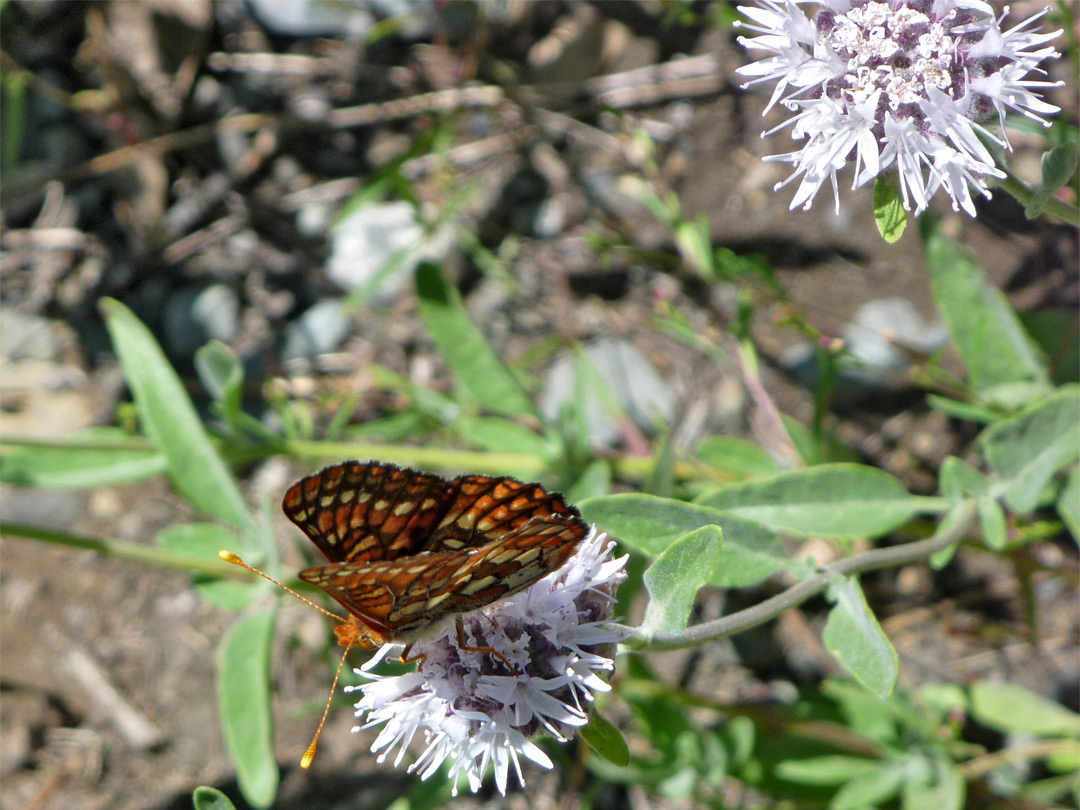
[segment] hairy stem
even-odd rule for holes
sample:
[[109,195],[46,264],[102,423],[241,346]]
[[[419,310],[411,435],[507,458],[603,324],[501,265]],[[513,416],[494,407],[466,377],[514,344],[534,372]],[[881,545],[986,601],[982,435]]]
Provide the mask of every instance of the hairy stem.
[[775,618],[785,611],[802,603],[825,590],[830,580],[839,575],[850,575],[920,561],[943,549],[960,541],[972,527],[976,514],[974,501],[969,499],[961,503],[946,518],[937,532],[927,539],[906,544],[863,552],[836,562],[813,576],[754,606],[719,619],[691,627],[680,633],[658,633],[650,637],[643,636],[638,628],[620,628],[631,634],[623,643],[630,649],[642,651],[664,651],[697,646],[745,631]]

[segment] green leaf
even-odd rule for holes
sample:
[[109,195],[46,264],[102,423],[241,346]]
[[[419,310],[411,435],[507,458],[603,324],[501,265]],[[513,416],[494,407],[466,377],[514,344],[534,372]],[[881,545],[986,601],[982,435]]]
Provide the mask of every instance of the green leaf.
[[675,484],[674,468],[675,464],[675,445],[669,432],[660,443],[653,464],[641,486],[641,490],[649,494],[664,497],[670,497],[674,494]]
[[955,764],[942,751],[931,757],[924,757],[923,763],[913,762],[913,766],[921,765],[923,767],[909,767],[908,776],[903,785],[902,810],[923,810],[928,807],[937,810],[961,810],[964,806],[966,791],[966,785]]
[[[157,544],[165,550],[189,554],[202,559],[216,560],[220,549],[235,550],[239,548],[241,553],[251,545],[240,541],[235,534],[223,526],[211,523],[192,523],[170,527],[160,532],[157,537]],[[241,609],[250,604],[260,589],[259,585],[203,576],[194,576],[195,588],[202,598],[226,609]]]
[[716,271],[708,225],[700,220],[693,221],[683,220],[675,226],[674,239],[680,254],[688,266],[708,281],[714,280],[716,276]]
[[586,499],[606,495],[611,491],[612,477],[610,467],[606,461],[598,459],[588,464],[573,484],[567,488],[564,494],[570,503],[577,503]]
[[986,545],[994,551],[1004,551],[1007,545],[1007,523],[1004,511],[998,502],[988,497],[978,498],[976,503],[977,515]]
[[907,213],[903,205],[903,199],[896,173],[878,174],[875,182],[873,196],[873,207],[875,219],[879,232],[885,241],[890,244],[896,243],[902,236],[907,226]]
[[1011,414],[1034,405],[1047,396],[1048,392],[1047,386],[1037,383],[1025,381],[999,384],[985,389],[981,392],[982,397],[986,403],[1003,411],[1007,414]]
[[983,474],[962,460],[954,456],[947,456],[942,463],[939,479],[939,484],[942,494],[953,504],[968,496],[985,496],[989,494],[989,486]]
[[857,460],[857,455],[839,441],[835,435],[828,431],[823,431],[819,434],[814,433],[795,419],[783,413],[781,419],[795,449],[807,467],[832,462],[843,462]]
[[251,526],[252,519],[245,502],[230,472],[216,452],[182,384],[148,329],[122,304],[112,299],[103,299],[101,305],[110,335],[134,398],[140,421],[146,434],[163,452],[168,462],[170,475],[178,490],[203,512],[238,527]]
[[449,284],[438,267],[431,263],[421,263],[416,270],[416,282],[422,317],[460,386],[482,405],[493,411],[509,415],[536,414],[533,405],[518,382],[468,315],[457,289]]
[[822,535],[836,537],[874,537],[883,535],[902,525],[925,508],[921,502],[909,494],[900,482],[882,470],[862,465],[833,463],[775,475],[771,478],[724,486],[700,496],[695,502],[759,522],[773,529],[803,535]]
[[628,746],[621,732],[613,725],[593,706],[589,712],[589,720],[586,726],[580,729],[580,735],[598,755],[617,766],[624,767],[630,763],[630,754]]
[[1046,356],[1052,359],[1051,366],[1052,380],[1056,386],[1080,381],[1080,329],[1077,328],[1078,314],[1074,308],[1061,306],[1020,313],[1019,316],[1026,330],[1040,346]]
[[998,421],[1002,418],[1002,414],[995,410],[982,406],[956,400],[949,399],[938,395],[930,394],[927,398],[927,405],[951,417],[965,421],[969,421],[981,424],[991,424]]
[[958,712],[967,712],[969,707],[969,700],[965,689],[957,684],[945,683],[928,683],[918,688],[918,698],[934,716],[938,722],[945,722],[949,715]]
[[899,793],[904,777],[904,763],[895,759],[879,765],[874,771],[854,778],[838,790],[828,806],[828,810],[864,810],[882,805]]
[[644,582],[651,596],[640,629],[647,638],[659,633],[680,633],[686,629],[697,591],[711,580],[722,546],[722,529],[711,524],[692,531],[675,541],[664,550],[644,574]]
[[1025,208],[1025,214],[1028,219],[1034,219],[1042,213],[1047,203],[1057,190],[1072,180],[1076,170],[1078,145],[1076,141],[1070,140],[1044,153],[1041,160],[1042,176],[1041,181],[1033,191],[1032,197]]
[[867,603],[859,583],[854,578],[845,578],[834,583],[830,588],[830,598],[836,603],[829,613],[823,635],[826,648],[839,660],[865,688],[882,698],[888,697],[895,685],[898,673],[898,658],[894,649]]
[[[930,558],[930,565],[933,570],[942,570],[954,557],[960,543],[953,543],[933,553]],[[964,502],[958,502],[945,515],[938,527],[938,534],[950,530],[959,520],[964,510]]]
[[239,422],[241,410],[244,371],[236,355],[229,346],[215,339],[196,351],[194,359],[196,371],[212,397],[221,405],[222,414],[227,423],[234,426]]
[[1061,705],[1016,684],[1010,683],[981,681],[971,685],[971,714],[978,722],[1001,732],[1024,732],[1046,736],[1080,737],[1080,716]]
[[996,386],[1009,383],[1032,383],[1049,390],[1049,381],[1044,358],[1001,293],[988,283],[980,266],[933,225],[929,216],[920,219],[925,253],[934,297],[969,373],[972,388],[980,395]]
[[1059,495],[1056,507],[1059,515],[1076,541],[1080,544],[1080,467],[1074,466],[1067,476],[1065,483]]
[[[70,438],[100,442],[102,447],[81,447],[76,444],[70,446],[8,445],[0,453],[0,482],[49,489],[77,489],[124,484],[163,474],[169,469],[163,453],[154,448],[131,448],[131,435],[119,429],[102,427],[89,429],[72,434]],[[116,442],[116,449],[109,449],[107,445]]]
[[199,786],[193,792],[192,799],[195,810],[235,810],[235,807],[229,798],[219,790],[215,788],[207,786]]
[[785,780],[799,784],[817,786],[837,786],[850,781],[855,778],[876,772],[882,767],[879,761],[861,757],[838,755],[825,755],[785,760],[778,763],[776,769],[776,775]]
[[715,525],[722,528],[724,541],[710,584],[722,587],[743,587],[757,583],[782,570],[799,568],[799,564],[785,554],[779,541],[773,533],[763,526],[708,507],[643,494],[632,493],[613,495],[586,500],[579,505],[586,519],[612,534],[616,539],[652,557],[657,557],[676,540],[701,527]]
[[3,142],[0,146],[0,167],[9,171],[17,165],[24,143],[24,136],[26,132],[27,87],[31,84],[32,74],[20,69],[5,69],[2,74],[3,88]]
[[1064,388],[1038,405],[987,429],[980,438],[981,449],[990,465],[1001,477],[1005,485],[1005,497],[1010,506],[1021,514],[1029,513],[1037,506],[1043,490],[1057,472],[1080,456],[1080,386],[1071,385]]
[[756,477],[767,476],[782,472],[783,468],[774,456],[762,447],[744,439],[726,436],[705,438],[698,445],[695,452],[698,457],[707,463],[720,469],[729,471],[740,477]]
[[860,735],[881,744],[889,751],[902,750],[909,744],[906,738],[907,733],[898,715],[910,717],[911,708],[907,706],[901,695],[895,694],[884,701],[852,679],[828,678],[819,688],[842,719],[843,725]]
[[530,455],[548,461],[557,454],[558,448],[552,440],[508,419],[493,417],[478,417],[464,420],[459,424],[458,429],[462,436],[470,442],[486,449],[502,452]]
[[268,808],[273,802],[277,791],[279,776],[272,745],[272,724],[269,681],[270,651],[276,614],[273,607],[252,614],[236,624],[226,637],[218,675],[218,698],[220,715],[225,741],[236,770],[240,789],[248,803],[257,808]]

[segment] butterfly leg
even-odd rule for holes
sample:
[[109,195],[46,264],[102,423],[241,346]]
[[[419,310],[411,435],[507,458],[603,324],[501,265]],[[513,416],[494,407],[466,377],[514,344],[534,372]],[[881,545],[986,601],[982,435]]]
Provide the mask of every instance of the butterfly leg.
[[411,663],[415,661],[418,662],[418,670],[422,667],[424,662],[426,659],[426,653],[419,653],[414,656],[409,657],[409,652],[412,650],[413,644],[407,644],[403,650],[399,658],[399,662],[403,664]]
[[502,662],[514,676],[519,676],[522,674],[507,658],[497,651],[490,647],[478,647],[470,646],[466,643],[465,636],[463,618],[459,614],[455,620],[457,635],[457,644],[459,649],[463,651],[470,651],[490,654]]

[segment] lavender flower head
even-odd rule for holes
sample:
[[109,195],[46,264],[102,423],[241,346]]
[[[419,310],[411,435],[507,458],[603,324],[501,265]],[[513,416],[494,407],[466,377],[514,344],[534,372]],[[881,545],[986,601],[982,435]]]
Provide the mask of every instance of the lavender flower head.
[[448,758],[455,796],[461,774],[475,793],[490,762],[500,791],[504,796],[511,762],[523,787],[519,754],[549,769],[553,763],[529,738],[546,733],[563,742],[588,721],[588,709],[595,693],[611,689],[598,673],[613,670],[613,646],[623,636],[605,623],[611,617],[614,589],[624,578],[625,557],[611,559],[614,544],[594,528],[568,563],[521,593],[463,616],[467,645],[495,650],[515,667],[517,675],[490,653],[459,650],[452,629],[429,641],[415,644],[411,654],[423,656],[416,671],[396,676],[382,676],[366,671],[384,658],[394,645],[386,645],[356,673],[372,681],[354,688],[364,694],[356,705],[358,717],[366,714],[366,722],[353,732],[385,723],[371,748],[382,764],[398,746],[393,765],[398,766],[417,731],[422,729],[427,747],[407,769],[428,779]]
[[[754,83],[777,81],[766,112],[779,101],[796,115],[766,135],[793,123],[792,138],[807,141],[801,150],[765,159],[791,163],[795,170],[777,189],[799,177],[803,178],[790,206],[808,209],[825,179],[831,182],[838,211],[837,172],[854,159],[854,189],[895,165],[905,208],[920,214],[940,187],[951,197],[953,208],[975,215],[970,188],[988,197],[987,178],[1004,178],[977,133],[1008,149],[1003,120],[1007,108],[1048,126],[1040,117],[1059,110],[1039,97],[1037,90],[1062,84],[1030,79],[1028,74],[1045,75],[1037,66],[1042,60],[1059,56],[1052,46],[1042,47],[1062,32],[1040,33],[1033,25],[1049,8],[1008,31],[1001,31],[1001,18],[995,18],[992,7],[981,0],[820,0],[817,16],[810,20],[799,6],[813,0],[755,0],[759,5],[739,7],[750,22],[744,26],[759,36],[738,38],[743,47],[769,56],[737,71]],[[1000,138],[979,124],[996,113],[1003,134]]]

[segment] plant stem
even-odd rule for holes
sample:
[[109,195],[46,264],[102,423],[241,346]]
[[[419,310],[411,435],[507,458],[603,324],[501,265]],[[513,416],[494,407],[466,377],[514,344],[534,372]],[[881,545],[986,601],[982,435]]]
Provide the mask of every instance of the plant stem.
[[848,575],[920,561],[943,549],[960,541],[972,527],[976,516],[974,500],[967,499],[957,506],[934,535],[924,540],[857,554],[834,563],[825,570],[752,607],[704,624],[697,625],[679,633],[659,633],[647,638],[642,635],[639,628],[618,627],[631,635],[622,643],[629,649],[648,652],[674,650],[697,646],[747,630],[775,618],[785,611],[802,603],[826,589],[829,582],[838,575]]
[[[539,456],[521,453],[503,453],[445,448],[349,442],[283,440],[278,446],[254,444],[240,448],[221,442],[215,443],[221,453],[232,463],[263,459],[270,455],[281,453],[300,459],[316,460],[328,463],[349,459],[376,459],[431,469],[472,471],[493,474],[519,474],[540,475],[548,469],[549,463]],[[43,447],[79,450],[120,450],[153,452],[156,448],[148,439],[137,437],[113,441],[96,437],[72,436],[46,439],[8,435],[0,439],[0,447]],[[652,470],[656,460],[650,456],[627,456],[613,455],[604,459],[611,465],[616,476],[626,480],[642,479]],[[686,480],[704,477],[711,480],[728,481],[722,471],[701,462],[684,461],[676,463],[674,470],[676,478]]]
[[168,568],[182,570],[189,574],[231,578],[243,581],[254,581],[256,577],[239,568],[218,559],[209,559],[111,538],[93,538],[58,530],[18,523],[0,522],[0,535],[47,542],[68,547],[91,550],[107,556]]
[[[1043,213],[1053,216],[1075,227],[1080,227],[1080,209],[1052,195],[1043,208]],[[1005,179],[997,181],[996,185],[1008,193],[1025,206],[1029,204],[1033,196],[1032,190],[1023,182],[1009,171]]]
[[959,773],[968,781],[982,777],[997,768],[1010,763],[1023,764],[1055,754],[1071,754],[1075,756],[1078,752],[1078,744],[1076,740],[1062,739],[1044,739],[1003,749],[958,765]]

